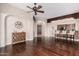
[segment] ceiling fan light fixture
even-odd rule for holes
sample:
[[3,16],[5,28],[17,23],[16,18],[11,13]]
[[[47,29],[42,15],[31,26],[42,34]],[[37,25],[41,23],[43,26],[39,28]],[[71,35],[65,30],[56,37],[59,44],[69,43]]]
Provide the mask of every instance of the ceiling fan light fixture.
[[39,5],[36,7],[37,3],[34,3],[35,6],[34,7],[26,6],[30,9],[32,9],[32,10],[35,14],[36,16],[37,14],[37,12],[42,13],[44,13],[44,11],[40,10],[42,7],[43,6]]
[[34,3],[35,6],[37,3]]

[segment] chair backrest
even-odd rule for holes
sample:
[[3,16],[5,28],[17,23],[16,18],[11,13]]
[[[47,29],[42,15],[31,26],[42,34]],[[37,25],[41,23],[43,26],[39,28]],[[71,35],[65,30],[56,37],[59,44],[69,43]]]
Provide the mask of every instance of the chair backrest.
[[62,31],[61,34],[66,34],[66,31]]
[[75,33],[75,31],[71,31],[67,34],[74,35]]
[[58,29],[55,34],[59,34],[60,32]]

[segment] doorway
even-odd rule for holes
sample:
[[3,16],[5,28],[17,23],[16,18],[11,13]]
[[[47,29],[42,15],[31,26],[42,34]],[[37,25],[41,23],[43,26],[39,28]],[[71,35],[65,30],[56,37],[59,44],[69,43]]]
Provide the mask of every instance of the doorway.
[[42,25],[37,25],[37,37],[42,36]]
[[38,24],[37,27],[37,43],[40,43],[42,38],[42,25]]

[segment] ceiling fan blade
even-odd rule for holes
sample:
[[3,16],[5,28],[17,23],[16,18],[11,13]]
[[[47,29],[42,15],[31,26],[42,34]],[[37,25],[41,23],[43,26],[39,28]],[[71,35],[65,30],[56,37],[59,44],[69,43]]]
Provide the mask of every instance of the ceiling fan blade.
[[43,8],[42,7],[40,4],[37,9]]
[[32,11],[27,11],[27,13],[30,13],[34,11]]
[[41,10],[37,11],[37,12],[44,13],[44,11],[39,11]]
[[26,6],[30,9],[34,9],[29,6]]

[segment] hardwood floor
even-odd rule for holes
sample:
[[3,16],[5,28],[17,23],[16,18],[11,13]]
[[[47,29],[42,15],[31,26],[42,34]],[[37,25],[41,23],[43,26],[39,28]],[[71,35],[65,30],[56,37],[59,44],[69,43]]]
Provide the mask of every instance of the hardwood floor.
[[19,43],[14,45],[10,45],[3,48],[0,48],[0,55],[3,56],[79,56],[79,42],[75,42],[62,40],[56,40],[53,38],[36,38],[32,41],[30,41]]

